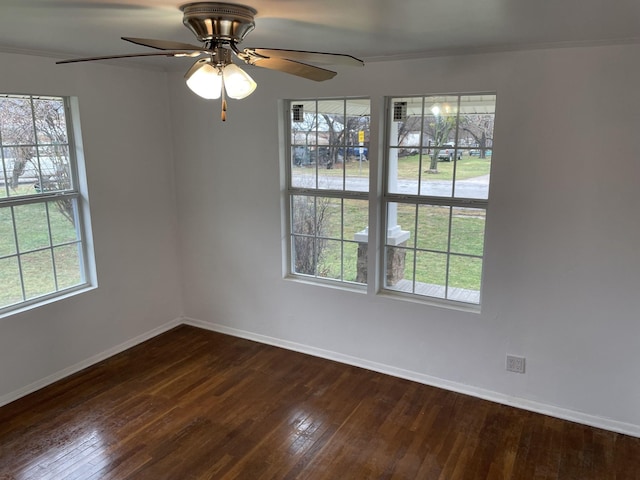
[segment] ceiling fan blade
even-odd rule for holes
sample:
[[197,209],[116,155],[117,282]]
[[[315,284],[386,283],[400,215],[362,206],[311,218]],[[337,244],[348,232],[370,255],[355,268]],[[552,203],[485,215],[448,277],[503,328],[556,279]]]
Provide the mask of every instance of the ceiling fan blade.
[[306,64],[292,60],[277,58],[253,58],[250,63],[256,66],[279,71],[316,81],[322,81],[332,79],[336,74],[336,72],[322,68]]
[[57,61],[56,64],[62,64],[82,62],[102,60],[138,57],[156,56],[179,57],[197,57],[201,52],[185,51],[167,51],[160,53],[149,53],[127,54],[104,56],[80,58]]
[[193,51],[207,51],[203,46],[198,46],[185,43],[170,41],[152,39],[129,37],[120,37],[124,40],[139,45],[162,50],[170,50]]
[[363,66],[364,62],[357,58],[350,55],[333,53],[318,52],[278,49],[256,48],[245,48],[244,52],[250,55],[254,54],[265,57],[274,58],[280,58],[303,62],[307,62],[330,65],[340,65]]

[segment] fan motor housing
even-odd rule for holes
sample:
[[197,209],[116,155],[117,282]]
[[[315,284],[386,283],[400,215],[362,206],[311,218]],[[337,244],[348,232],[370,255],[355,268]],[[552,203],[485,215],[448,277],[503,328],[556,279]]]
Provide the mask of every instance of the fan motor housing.
[[241,42],[243,38],[255,28],[254,17],[257,11],[251,7],[235,4],[212,2],[196,2],[183,5],[180,8],[183,13],[183,22],[195,35],[199,41],[204,42],[214,40],[219,40],[237,43]]

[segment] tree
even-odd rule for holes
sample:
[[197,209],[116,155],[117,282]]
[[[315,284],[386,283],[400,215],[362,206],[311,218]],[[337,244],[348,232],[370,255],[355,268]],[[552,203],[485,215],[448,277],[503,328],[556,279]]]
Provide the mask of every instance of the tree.
[[369,128],[369,116],[347,116],[335,114],[328,114],[322,113],[321,115],[326,126],[327,145],[328,153],[327,151],[328,159],[327,168],[330,169],[336,164],[341,161],[346,162],[351,151],[359,145],[358,136],[360,131],[365,131],[365,142],[368,138]]
[[424,125],[424,133],[425,139],[430,139],[427,141],[432,141],[436,148],[430,149],[430,162],[429,173],[437,173],[438,161],[438,155],[440,151],[439,147],[450,141],[450,135],[452,131],[455,131],[456,121],[456,116],[452,115],[435,115],[426,117],[425,116]]
[[460,127],[463,131],[472,136],[479,150],[479,157],[484,159],[486,156],[486,150],[492,146],[493,137],[494,115],[492,114],[470,114],[461,116]]
[[[317,131],[317,116],[313,115],[303,114],[299,121],[291,122],[292,145],[294,145],[294,152],[292,152],[292,159],[294,164],[299,166],[310,161],[309,154],[310,135]],[[301,147],[304,151],[298,151]],[[310,143],[315,143],[315,139]],[[304,142],[300,141],[304,138]]]
[[321,261],[327,244],[326,237],[330,213],[329,206],[330,200],[325,197],[319,197],[298,195],[293,197],[292,212],[292,229],[294,237],[295,272],[315,276],[317,267]]
[[[421,117],[417,116],[409,116],[403,121],[398,122],[398,131],[397,146],[406,146],[406,140],[409,135],[413,133],[420,132],[421,128]],[[400,149],[398,155],[399,156],[406,156],[412,153],[407,153],[407,149]],[[413,145],[408,145],[409,148]],[[409,149],[410,152],[412,149]]]
[[[69,164],[69,151],[64,102],[59,98],[37,98],[16,96],[3,98],[0,102],[0,131],[4,152],[5,168],[10,168],[9,186],[14,190],[18,188],[21,178],[25,178],[28,173],[34,181],[34,189],[38,192],[67,190],[71,188],[71,174]],[[54,202],[59,211],[70,221],[75,222],[72,200],[62,199]]]
[[368,143],[369,119],[368,115],[359,115],[345,116],[341,114],[317,112],[304,112],[304,113],[291,122],[292,145],[295,149],[292,153],[292,160],[295,165],[301,165],[307,156],[319,165],[324,165],[327,169],[331,169],[337,164],[343,161],[347,161],[349,155],[353,149],[360,146],[359,137],[359,131],[365,131],[365,141],[363,147]]
[[[347,161],[349,154],[359,146],[359,131],[365,131],[365,146],[368,141],[369,125],[369,116],[347,116],[338,114],[318,112],[309,112],[291,123],[293,153],[293,163],[298,165],[296,158],[298,148],[303,147],[307,151],[311,148],[315,148],[315,158],[318,165],[322,163],[329,169],[341,161]],[[323,275],[327,272],[318,272],[318,266],[322,264],[328,243],[327,234],[334,209],[332,209],[333,200],[328,197],[309,195],[293,195],[291,207],[291,232],[293,236],[294,266],[295,272],[310,275]],[[312,190],[317,188],[316,178],[304,180],[304,176],[296,180],[296,186]]]

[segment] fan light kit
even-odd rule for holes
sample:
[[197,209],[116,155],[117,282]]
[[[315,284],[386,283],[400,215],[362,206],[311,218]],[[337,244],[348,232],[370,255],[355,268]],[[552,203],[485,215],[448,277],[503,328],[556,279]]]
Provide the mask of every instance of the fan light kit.
[[258,11],[245,5],[214,2],[187,3],[179,8],[183,13],[183,22],[203,45],[199,46],[178,42],[140,38],[122,37],[125,41],[159,50],[162,52],[115,55],[74,59],[59,61],[58,64],[133,57],[157,56],[178,57],[196,57],[206,54],[206,58],[198,59],[185,74],[186,84],[195,93],[205,99],[222,99],[221,119],[225,122],[227,107],[226,97],[241,99],[251,95],[257,86],[256,82],[244,71],[232,61],[232,55],[249,65],[280,71],[315,81],[324,81],[334,77],[337,72],[306,63],[337,64],[361,66],[365,63],[350,55],[333,53],[261,48],[247,48],[240,50],[237,45],[255,28],[254,17]]

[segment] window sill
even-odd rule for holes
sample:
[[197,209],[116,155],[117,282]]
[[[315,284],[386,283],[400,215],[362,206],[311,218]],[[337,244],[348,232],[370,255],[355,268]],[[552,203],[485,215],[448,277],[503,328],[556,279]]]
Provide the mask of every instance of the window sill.
[[97,285],[83,284],[61,292],[57,292],[32,299],[26,302],[22,302],[18,304],[11,305],[0,309],[0,320],[11,316],[19,314],[47,305],[96,289]]
[[309,277],[291,274],[289,274],[284,277],[285,281],[315,286],[326,287],[338,290],[363,294],[367,294],[367,284],[362,284],[350,282],[334,281],[329,279],[325,279],[314,277]]
[[404,293],[400,291],[381,288],[376,295],[382,298],[388,298],[401,301],[406,301],[423,305],[470,313],[479,314],[481,313],[481,305],[462,302],[438,298],[434,297],[422,296],[409,293]]

